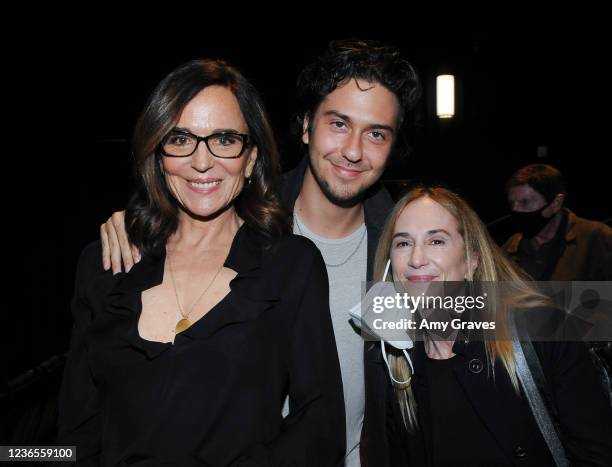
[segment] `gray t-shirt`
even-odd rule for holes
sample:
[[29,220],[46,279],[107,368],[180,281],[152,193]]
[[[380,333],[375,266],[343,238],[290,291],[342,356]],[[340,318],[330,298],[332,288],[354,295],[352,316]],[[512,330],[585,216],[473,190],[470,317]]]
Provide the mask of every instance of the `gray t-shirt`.
[[[350,323],[348,311],[360,301],[362,282],[366,281],[367,261],[367,231],[364,223],[357,230],[346,237],[338,239],[331,239],[319,236],[306,227],[294,212],[293,232],[311,239],[319,249],[326,264],[329,280],[330,308],[340,365],[343,384],[346,418],[347,454],[345,460],[345,467],[360,467],[359,446],[364,414],[365,396],[363,353],[363,341],[359,333]],[[283,415],[288,414],[288,404],[286,400]]]

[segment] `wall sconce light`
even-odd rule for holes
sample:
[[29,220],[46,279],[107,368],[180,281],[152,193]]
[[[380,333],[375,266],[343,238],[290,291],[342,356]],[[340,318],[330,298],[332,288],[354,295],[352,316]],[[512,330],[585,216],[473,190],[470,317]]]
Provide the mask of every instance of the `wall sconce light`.
[[454,75],[440,75],[436,77],[436,102],[437,116],[441,119],[445,119],[452,118],[455,114],[455,84]]

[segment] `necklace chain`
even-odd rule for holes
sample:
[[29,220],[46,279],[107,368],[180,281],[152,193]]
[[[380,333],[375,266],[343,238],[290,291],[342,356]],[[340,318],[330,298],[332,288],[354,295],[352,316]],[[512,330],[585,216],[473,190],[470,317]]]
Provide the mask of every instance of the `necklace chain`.
[[191,306],[189,310],[186,314],[184,313],[180,302],[173,269],[170,251],[168,249],[168,259],[169,269],[174,291],[179,311],[183,319],[188,321],[188,317],[193,311],[196,305],[209,289],[212,285],[216,279],[220,272],[223,267],[223,262],[216,272],[214,276],[208,285],[198,297]]
[[[329,263],[324,260],[327,267],[338,267],[342,266],[347,263],[351,259],[352,259],[359,250],[367,233],[367,230],[364,226],[364,230],[358,243],[355,249],[349,254],[347,258],[340,262],[341,263],[333,264]],[[300,225],[300,221],[295,213],[294,215],[294,221],[300,235],[307,237],[302,230]]]

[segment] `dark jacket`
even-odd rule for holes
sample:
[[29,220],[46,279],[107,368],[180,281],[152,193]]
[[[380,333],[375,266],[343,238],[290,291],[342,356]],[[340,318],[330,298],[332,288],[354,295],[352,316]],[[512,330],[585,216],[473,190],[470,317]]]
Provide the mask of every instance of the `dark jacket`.
[[[551,387],[559,415],[566,452],[573,466],[612,466],[612,416],[609,404],[584,343],[533,343],[547,380]],[[475,411],[498,443],[510,465],[525,466],[554,466],[553,461],[523,393],[517,395],[501,362],[495,362],[495,383],[487,368],[484,343],[475,341],[456,341],[452,351],[462,357],[454,360],[453,371]],[[432,466],[429,409],[427,379],[423,377],[426,356],[422,342],[417,342],[411,353],[415,372],[412,381],[420,429],[409,435],[403,424],[398,402],[382,358],[379,344],[367,355],[366,366],[369,370],[366,383],[370,391],[370,407],[366,408],[371,429],[367,450],[367,467],[408,466]]]
[[[541,280],[564,281],[612,281],[612,229],[601,222],[593,221],[578,217],[570,210],[566,208],[567,218],[567,223],[561,239],[560,254],[549,276]],[[516,262],[520,244],[523,237],[521,233],[516,233],[508,239],[502,248],[509,257]]]
[[[367,192],[363,201],[365,222],[367,231],[367,280],[372,280],[374,258],[380,232],[386,218],[394,204],[387,190],[379,183],[375,183]],[[308,165],[308,158],[304,157],[300,162],[297,167],[292,170],[285,173],[282,178],[281,193],[281,202],[288,211],[293,212],[294,206],[301,190]]]
[[[327,275],[321,254],[309,240],[292,234],[283,238],[274,252],[261,253],[257,235],[244,223],[234,238],[225,266],[238,272],[231,282],[229,294],[171,343],[152,342],[141,338],[136,328],[141,310],[141,292],[162,283],[165,257],[146,256],[127,274],[101,270],[99,241],[86,247],[80,259],[72,308],[74,328],[59,401],[59,444],[76,445],[79,465],[275,466],[280,465],[311,466],[335,465],[345,454],[345,422],[342,385],[329,308]],[[281,418],[281,407],[288,392],[290,399],[290,416]]]
[[[369,189],[365,196],[364,203],[364,214],[367,233],[367,280],[371,281],[373,277],[373,266],[376,249],[382,227],[394,204],[388,192],[381,184],[377,183]],[[296,168],[284,174],[282,179],[281,200],[286,209],[292,212],[296,201],[301,190],[308,165],[308,158],[304,157]],[[378,394],[368,387],[368,368],[366,364],[365,369],[366,386],[365,391],[365,407],[364,424],[360,451],[363,463],[367,448],[369,428],[368,415],[368,407],[377,407],[379,401],[377,401]],[[364,353],[367,359],[368,349],[372,347],[372,342],[365,342]]]

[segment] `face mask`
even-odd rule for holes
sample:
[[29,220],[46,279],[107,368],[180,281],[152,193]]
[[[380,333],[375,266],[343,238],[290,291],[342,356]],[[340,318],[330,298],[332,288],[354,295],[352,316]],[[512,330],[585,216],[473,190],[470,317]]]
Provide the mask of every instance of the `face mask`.
[[523,212],[511,211],[511,219],[515,227],[525,238],[529,239],[534,237],[547,225],[551,218],[546,218],[542,216],[542,211],[549,207],[550,203],[535,211],[531,212]]
[[387,296],[391,295],[389,290],[381,290],[390,287],[394,287],[392,282],[388,283],[385,282],[390,266],[390,258],[387,262],[382,283],[378,283],[368,291],[363,301],[356,304],[349,312],[351,318],[355,325],[363,331],[380,338],[382,354],[383,359],[387,367],[389,375],[392,381],[401,385],[406,384],[411,380],[403,381],[398,381],[393,376],[387,356],[385,342],[395,348],[402,351],[410,366],[414,375],[414,368],[407,350],[414,347],[414,343],[407,335],[406,340],[396,341],[386,341],[380,337],[377,331],[369,327],[362,318],[362,312],[368,314],[372,309],[372,304],[374,296]]

